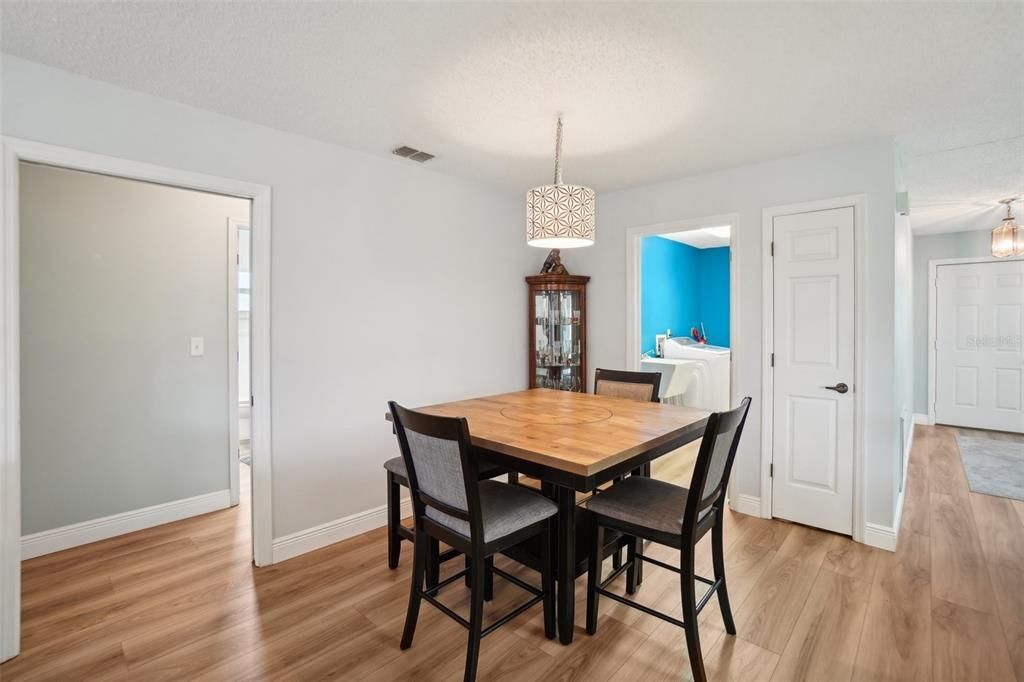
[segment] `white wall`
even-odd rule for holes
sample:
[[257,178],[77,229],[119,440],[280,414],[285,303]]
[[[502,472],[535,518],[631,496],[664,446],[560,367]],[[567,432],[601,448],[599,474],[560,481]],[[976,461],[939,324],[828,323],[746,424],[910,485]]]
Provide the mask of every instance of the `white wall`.
[[[247,200],[69,170],[22,163],[20,177],[22,532],[28,534],[228,489],[229,407],[227,314],[228,217],[249,215]],[[189,338],[204,338],[205,355],[190,357]]]
[[119,88],[26,61],[3,56],[3,134],[114,156],[269,185],[273,191],[272,342],[274,537],[279,537],[384,504],[382,461],[396,454],[394,438],[383,420],[388,398],[413,405],[524,388],[526,384],[526,286],[521,277],[537,270],[544,254],[525,245],[523,195],[496,191],[475,182],[443,175],[405,160],[374,157]]
[[928,273],[930,260],[987,256],[991,255],[991,233],[990,228],[954,233],[915,236],[913,240],[913,344],[914,348],[913,411],[919,414],[928,414]]
[[762,329],[762,208],[862,193],[867,195],[866,237],[867,243],[865,385],[858,387],[866,397],[866,521],[891,527],[894,513],[894,476],[898,437],[893,398],[893,321],[895,174],[894,144],[886,139],[847,147],[599,195],[597,245],[588,249],[563,252],[563,260],[571,272],[592,276],[588,298],[591,326],[589,333],[592,367],[621,367],[625,359],[625,231],[630,227],[733,213],[739,213],[734,264],[739,276],[740,325],[732,331],[735,346],[734,363],[740,394],[755,399],[735,466],[733,494],[760,496],[761,345]]

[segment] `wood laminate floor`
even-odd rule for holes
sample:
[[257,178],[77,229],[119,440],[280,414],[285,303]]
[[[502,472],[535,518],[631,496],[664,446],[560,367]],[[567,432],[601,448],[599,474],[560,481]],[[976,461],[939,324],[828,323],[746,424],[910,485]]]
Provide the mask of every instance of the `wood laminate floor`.
[[[465,630],[425,604],[412,649],[401,653],[398,643],[406,605],[411,551],[406,543],[398,571],[386,569],[382,529],[261,570],[250,565],[248,512],[243,506],[26,561],[23,567],[23,654],[0,667],[2,680],[136,679],[141,680],[460,680],[464,666]],[[714,601],[702,614],[700,631],[709,675],[713,680],[1024,680],[1024,503],[969,492],[951,428],[916,426],[898,552],[888,553],[805,527],[729,513],[727,523],[727,571],[738,629],[737,637],[726,636]],[[576,642],[567,647],[543,638],[540,610],[531,611],[484,640],[480,665],[481,680],[674,680],[690,678],[681,630],[605,599],[596,636],[582,631],[584,580],[579,580]],[[679,614],[678,585],[673,574],[649,566],[638,600]],[[687,480],[693,448],[659,462],[655,471],[660,478]],[[491,618],[525,599],[517,589],[496,578],[496,599],[486,609]],[[465,614],[466,591],[458,582],[441,595]],[[704,545],[696,561],[710,575],[710,555]],[[671,552],[651,548],[647,552],[671,561]]]

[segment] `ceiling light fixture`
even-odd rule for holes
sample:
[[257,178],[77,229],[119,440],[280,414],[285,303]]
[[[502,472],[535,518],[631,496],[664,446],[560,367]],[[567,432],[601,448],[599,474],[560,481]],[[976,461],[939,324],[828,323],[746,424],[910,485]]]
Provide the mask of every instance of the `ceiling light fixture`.
[[1001,258],[1017,255],[1024,255],[1024,228],[1015,224],[1011,211],[1011,204],[1018,199],[1015,197],[1001,200],[999,203],[1006,205],[1007,215],[1000,225],[992,230],[991,239],[991,256]]
[[554,180],[553,184],[539,186],[530,190],[527,195],[527,241],[529,245],[544,248],[575,248],[593,245],[595,238],[595,192],[588,187],[563,184],[561,164],[562,130],[562,120],[560,114],[557,119]]

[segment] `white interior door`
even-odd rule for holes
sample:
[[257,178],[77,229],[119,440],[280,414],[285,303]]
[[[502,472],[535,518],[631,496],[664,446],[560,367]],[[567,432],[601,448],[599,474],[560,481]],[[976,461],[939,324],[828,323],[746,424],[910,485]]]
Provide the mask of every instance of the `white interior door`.
[[984,429],[1024,432],[1024,412],[1021,407],[1024,390],[1024,353],[1022,349],[1022,319],[1024,315],[1024,260],[942,265],[936,267],[935,346],[935,418],[938,423]]
[[772,498],[773,516],[845,534],[852,534],[854,411],[853,382],[855,361],[854,207],[846,207],[774,217],[773,226],[774,369],[773,374],[773,461]]

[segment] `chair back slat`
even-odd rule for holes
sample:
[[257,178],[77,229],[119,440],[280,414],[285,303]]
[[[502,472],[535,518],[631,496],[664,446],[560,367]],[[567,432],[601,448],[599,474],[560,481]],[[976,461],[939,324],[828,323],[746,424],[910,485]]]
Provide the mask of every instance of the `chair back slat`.
[[597,369],[595,373],[594,394],[616,397],[644,402],[658,402],[661,374],[657,372],[639,372],[615,370]]
[[402,454],[407,470],[415,517],[418,524],[423,516],[446,521],[452,517],[469,523],[472,530],[479,526],[481,517],[479,502],[478,467],[471,453],[468,425],[465,419],[429,415],[404,408],[391,401],[389,406]]
[[461,454],[458,441],[433,437],[406,428],[406,436],[409,447],[409,453],[413,461],[413,467],[416,471],[419,491],[451,507],[466,512],[468,508]]
[[752,399],[745,397],[737,408],[726,412],[714,413],[709,417],[693,473],[690,488],[691,493],[687,501],[687,509],[684,515],[684,528],[694,526],[701,513],[712,505],[721,506],[750,404]]

